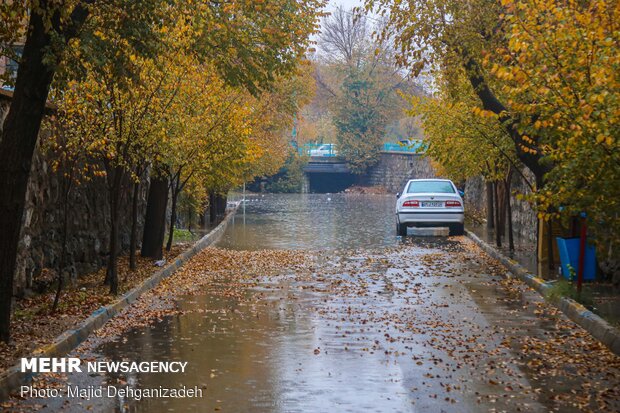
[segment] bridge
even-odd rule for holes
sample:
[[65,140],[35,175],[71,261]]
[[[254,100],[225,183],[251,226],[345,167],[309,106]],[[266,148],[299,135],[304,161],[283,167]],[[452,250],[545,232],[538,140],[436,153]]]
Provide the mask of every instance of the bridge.
[[317,156],[311,156],[308,163],[304,166],[304,173],[350,173],[345,161],[343,158],[335,156],[331,157]]
[[414,177],[430,177],[434,175],[427,159],[421,156],[424,149],[423,142],[415,141],[407,145],[396,143],[385,143],[382,148],[378,164],[371,168],[366,175],[361,176],[353,175],[348,168],[345,159],[339,156],[335,145],[331,144],[312,145],[308,144],[299,148],[300,153],[309,155],[309,161],[304,168],[304,181],[302,192],[340,192],[355,183],[373,185],[381,185],[394,192],[398,191],[405,181]]

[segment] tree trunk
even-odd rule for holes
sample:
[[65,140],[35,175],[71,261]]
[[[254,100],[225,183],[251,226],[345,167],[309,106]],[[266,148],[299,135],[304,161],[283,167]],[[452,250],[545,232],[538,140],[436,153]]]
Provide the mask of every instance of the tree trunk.
[[[47,65],[44,61],[51,45],[51,36],[46,28],[40,13],[33,9],[30,13],[25,43],[17,74],[16,82],[11,105],[3,126],[0,144],[0,219],[2,234],[0,238],[0,340],[8,342],[10,338],[10,323],[14,276],[19,239],[25,202],[25,196],[34,152],[51,82],[54,74],[54,67]],[[71,14],[67,28],[63,33],[65,43],[77,34],[88,13],[79,3]],[[57,5],[50,6],[47,1],[43,0],[39,2],[39,9],[45,13]],[[52,27],[58,28],[60,20],[59,13],[51,15]]]
[[188,222],[188,230],[191,234],[192,228],[193,212],[192,207],[190,204],[188,207],[188,218],[187,216]]
[[508,235],[509,249],[514,252],[515,247],[514,247],[513,224],[512,216],[511,195],[512,168],[512,166],[509,170],[508,175],[505,182],[506,198],[506,210],[508,227],[507,232],[508,230]]
[[168,198],[168,190],[169,186],[167,177],[152,176],[150,184],[146,210],[142,244],[141,253],[142,257],[147,257],[159,260],[163,258],[163,243],[165,235],[165,229],[166,213]]
[[114,295],[118,295],[118,257],[119,221],[118,211],[112,214],[111,220],[110,243],[110,249],[107,273],[108,274],[110,289],[110,293]]
[[205,208],[200,215],[199,213],[198,220],[198,226],[203,229],[207,227],[206,219],[207,215],[207,211]]
[[119,248],[120,208],[122,196],[122,189],[124,177],[124,171],[122,167],[114,167],[112,176],[108,175],[112,180],[110,188],[110,217],[111,221],[110,230],[109,257],[106,275],[105,284],[109,284],[110,288],[110,293],[114,295],[118,294],[119,281],[118,278],[118,260]]
[[58,269],[58,282],[53,304],[52,311],[56,311],[58,306],[64,282],[63,272],[66,264],[66,256],[68,233],[68,199],[72,184],[71,180],[72,178],[72,172],[69,177],[63,177],[64,182],[63,189],[63,213],[62,236],[61,251]]
[[209,196],[209,224],[213,226],[217,219],[217,197],[215,193],[210,193]]
[[493,184],[490,180],[486,182],[487,206],[486,217],[487,225],[487,229],[489,230],[494,228],[494,201]]
[[11,105],[3,127],[0,145],[0,215],[0,226],[2,233],[0,240],[0,339],[7,343],[10,337],[10,321],[14,274],[16,266],[17,252],[25,203],[25,198],[32,160],[44,111],[50,84],[53,76],[53,70],[43,63],[45,50],[50,43],[50,36],[46,32],[40,15],[33,11],[30,16],[30,28],[28,32]]
[[553,222],[550,218],[547,222],[548,237],[547,238],[548,243],[547,248],[548,253],[547,257],[548,261],[548,269],[550,270],[554,270],[555,268],[554,259],[553,242]]
[[506,219],[506,189],[505,182],[502,180],[497,182],[498,188],[497,193],[498,191],[498,209],[497,213],[499,217],[499,225],[496,229],[499,233],[500,237],[505,237]]
[[498,184],[496,181],[492,183],[494,188],[495,210],[495,239],[497,248],[502,246],[500,229],[501,229],[500,219],[501,211],[499,204],[499,189]]
[[166,251],[170,251],[172,247],[174,235],[174,230],[177,216],[177,200],[179,192],[178,188],[178,184],[173,184],[172,194],[171,211],[170,223],[169,228],[168,239],[166,247]]
[[225,214],[227,203],[227,196],[225,195],[217,195],[216,199],[217,211],[217,215],[220,216],[226,215]]
[[135,181],[133,186],[132,203],[132,222],[130,238],[129,265],[131,271],[136,271],[136,260],[137,238],[137,232],[138,210],[138,200],[140,183]]

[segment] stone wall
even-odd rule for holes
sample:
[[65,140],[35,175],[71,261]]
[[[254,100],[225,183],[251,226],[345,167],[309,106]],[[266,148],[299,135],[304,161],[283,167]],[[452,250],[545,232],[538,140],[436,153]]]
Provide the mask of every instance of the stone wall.
[[383,186],[389,191],[395,193],[402,191],[407,181],[411,179],[434,178],[436,174],[428,158],[417,154],[385,153],[381,153],[379,163],[369,170],[366,179],[366,184],[373,186]]
[[[522,177],[518,174],[513,174],[511,186],[511,202],[513,221],[513,227],[516,235],[529,242],[536,242],[537,221],[535,212],[528,202],[517,198],[519,194],[526,194],[530,192],[529,188]],[[486,217],[486,204],[487,200],[486,185],[481,176],[467,180],[465,187],[465,199],[466,207],[475,210],[475,214],[482,217]],[[533,177],[528,177],[528,180],[533,181]],[[528,176],[526,170],[525,174]]]
[[[19,247],[15,287],[16,292],[19,296],[29,289],[36,289],[46,285],[52,277],[59,260],[61,252],[63,213],[60,175],[51,171],[48,158],[37,150],[34,157],[27,192],[21,239]],[[96,178],[72,189],[69,202],[66,276],[73,278],[98,269],[105,265],[109,249],[108,227],[110,222],[110,213],[108,205],[108,193],[104,178]],[[121,214],[123,218],[120,235],[122,248],[128,250],[131,224],[130,215],[131,191],[127,191],[124,196]],[[0,129],[8,107],[8,102],[3,100],[0,104]],[[142,188],[139,207],[143,210],[146,200],[146,183]],[[139,222],[139,235],[141,235],[143,222]],[[42,271],[46,269],[53,271]]]

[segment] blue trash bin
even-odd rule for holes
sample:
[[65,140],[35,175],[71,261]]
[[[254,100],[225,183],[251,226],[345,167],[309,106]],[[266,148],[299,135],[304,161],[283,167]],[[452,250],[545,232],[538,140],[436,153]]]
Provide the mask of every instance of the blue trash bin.
[[[570,280],[571,278],[570,266],[574,270],[575,281],[577,276],[579,265],[580,238],[563,238],[557,237],[556,239],[560,256],[562,273],[563,277]],[[586,243],[585,258],[583,280],[586,281],[593,281],[596,276],[596,262],[595,249],[594,245]]]

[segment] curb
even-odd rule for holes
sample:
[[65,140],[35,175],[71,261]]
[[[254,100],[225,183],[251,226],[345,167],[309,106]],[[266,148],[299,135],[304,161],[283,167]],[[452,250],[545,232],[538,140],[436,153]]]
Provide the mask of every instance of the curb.
[[[73,329],[66,331],[56,338],[53,343],[33,351],[32,357],[59,357],[65,355],[82,343],[92,332],[98,329],[122,310],[132,304],[144,293],[153,288],[162,280],[172,275],[181,267],[194,256],[208,246],[218,241],[232,218],[235,214],[240,204],[236,204],[228,213],[221,223],[197,242],[190,248],[177,257],[174,261],[142,282],[142,283],[126,293],[113,303],[95,310],[92,314]],[[11,393],[21,386],[30,382],[38,373],[20,371],[22,366],[18,363],[4,371],[0,376],[0,400],[6,400]]]
[[[558,308],[571,320],[586,330],[595,338],[610,349],[615,354],[620,356],[620,330],[613,326],[602,318],[589,310],[581,304],[570,298],[564,297],[557,303],[552,303]],[[547,283],[542,279],[530,273],[516,261],[505,256],[490,245],[483,241],[473,233],[467,230],[466,235],[491,257],[499,261],[515,276],[542,295],[546,301],[546,294],[551,285]]]

